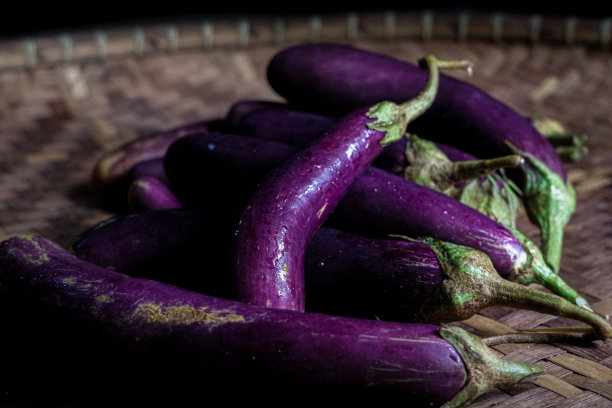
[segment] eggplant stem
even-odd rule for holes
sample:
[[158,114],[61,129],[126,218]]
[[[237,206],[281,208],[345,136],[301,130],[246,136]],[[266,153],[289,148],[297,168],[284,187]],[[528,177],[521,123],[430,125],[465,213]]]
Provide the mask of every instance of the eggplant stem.
[[557,274],[553,270],[545,260],[543,255],[538,247],[529,239],[517,229],[507,226],[507,227],[520,242],[528,255],[528,259],[524,259],[522,264],[515,264],[516,270],[508,279],[521,284],[537,283],[545,287],[560,296],[590,311],[592,311],[586,299],[581,296],[576,290],[571,287]]
[[426,68],[429,72],[427,81],[423,90],[414,98],[400,105],[405,112],[408,122],[425,112],[432,104],[438,90],[439,80],[439,69],[465,69],[470,75],[473,64],[465,60],[440,60],[432,55],[428,55],[419,60],[419,65]]
[[467,68],[471,65],[465,61],[441,61],[432,55],[427,55],[419,61],[420,65],[425,66],[428,71],[428,77],[425,86],[417,96],[403,103],[399,104],[388,101],[383,101],[372,106],[368,111],[366,116],[375,120],[368,124],[368,128],[387,133],[380,143],[384,146],[390,143],[400,140],[403,136],[409,123],[429,109],[434,100],[438,90],[439,78],[439,68]]
[[596,337],[601,340],[607,341],[612,339],[612,327],[608,321],[602,316],[592,311],[580,306],[574,304],[559,296],[508,281],[504,281],[505,283],[495,288],[499,305],[513,306],[525,309],[535,310],[541,313],[545,313],[557,316],[570,318],[587,324],[591,326]]
[[502,278],[495,269],[489,257],[481,251],[468,247],[431,238],[425,238],[421,240],[433,250],[447,278],[413,317],[420,321],[435,323],[463,320],[470,317],[486,307],[500,305],[530,310],[573,319],[590,325],[597,338],[606,341],[612,339],[612,327],[606,319],[597,313],[575,304],[560,296],[532,288]]
[[524,160],[520,155],[507,155],[489,159],[463,161],[453,162],[453,171],[450,173],[451,179],[455,183],[466,181],[477,178],[483,177],[503,168],[513,168],[521,166]]
[[514,154],[487,159],[479,159],[459,161],[452,161],[433,141],[422,139],[416,135],[406,135],[407,140],[405,151],[405,157],[409,164],[404,170],[404,178],[426,186],[440,192],[446,193],[460,183],[484,177],[504,168],[515,168],[521,166],[524,160],[522,156]]
[[576,207],[576,194],[570,182],[564,182],[561,177],[532,155],[519,150],[509,142],[506,143],[514,153],[523,156],[525,160],[523,167],[525,181],[523,191],[523,198],[527,214],[531,222],[539,228],[541,233],[541,248],[545,260],[555,273],[559,270],[562,249],[563,235],[563,230],[574,212]]
[[518,343],[576,343],[589,342],[597,339],[597,337],[592,330],[590,331],[581,333],[558,331],[536,332],[526,332],[510,333],[493,336],[481,339],[488,346],[492,346],[501,344]]
[[530,382],[546,373],[544,369],[532,365],[506,360],[498,356],[478,337],[454,325],[440,325],[439,334],[454,347],[462,359],[466,368],[466,382],[463,388],[454,396],[452,400],[443,405],[443,408],[456,408],[465,406],[478,397],[492,388]]
[[526,329],[520,330],[523,332],[533,332],[542,333],[553,332],[576,333],[583,333],[592,332],[592,328],[590,327],[579,325],[581,326],[576,326],[554,327],[545,327]]
[[554,119],[545,117],[540,117],[536,118],[532,118],[531,123],[538,131],[543,136],[549,141],[551,145],[555,147],[566,146],[571,146],[578,147],[583,146],[587,139],[587,135],[569,132],[562,123]]
[[555,149],[560,158],[565,162],[577,162],[583,159],[587,155],[589,150],[586,146],[556,146]]

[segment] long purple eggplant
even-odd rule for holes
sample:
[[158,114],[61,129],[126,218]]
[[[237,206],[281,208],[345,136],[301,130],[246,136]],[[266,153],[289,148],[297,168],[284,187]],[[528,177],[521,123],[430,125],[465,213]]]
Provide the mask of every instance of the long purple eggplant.
[[[468,205],[478,209],[498,221],[511,227],[516,227],[516,215],[521,204],[513,183],[503,173],[492,173],[497,170],[520,166],[523,161],[520,155],[509,155],[495,158],[478,160],[475,156],[451,146],[424,140],[417,135],[407,135],[403,139],[387,146],[374,161],[372,165],[403,176],[449,195]],[[227,132],[242,134],[267,140],[273,140],[297,146],[303,146],[313,141],[334,119],[333,117],[294,109],[281,102],[261,100],[240,100],[231,106],[225,118]]]
[[[336,117],[296,109],[284,103],[276,101],[250,100],[240,100],[232,104],[225,117],[226,131],[235,134],[242,134],[264,139],[277,141],[296,146],[303,146],[310,143],[337,119]],[[407,164],[404,153],[405,145],[403,139],[387,145],[375,159],[373,165],[395,173],[401,172]]]
[[441,61],[430,55],[423,58],[422,63],[427,69],[429,79],[418,94],[411,99],[398,104],[384,101],[360,108],[338,119],[310,144],[300,148],[267,173],[249,199],[237,222],[234,239],[232,243],[236,294],[238,300],[255,305],[304,311],[305,300],[303,271],[305,250],[313,234],[324,222],[355,179],[378,156],[385,146],[400,139],[404,133],[408,123],[428,109],[435,97],[438,81],[438,69],[442,67],[465,67],[464,63]]
[[[514,153],[523,155],[526,162],[521,171],[511,173],[522,190],[524,202],[530,218],[540,229],[544,257],[553,269],[558,270],[562,249],[563,229],[573,214],[576,204],[575,193],[569,181],[562,161],[551,144],[532,126],[531,122],[507,105],[467,82],[444,74],[440,79],[440,88],[432,107],[408,127],[408,131],[426,138],[459,146],[481,157],[496,157]],[[267,77],[273,89],[291,104],[301,109],[328,114],[334,117],[381,100],[401,101],[411,98],[421,89],[426,78],[417,66],[400,59],[344,44],[324,43],[309,43],[287,47],[276,54],[268,64]]]
[[[570,287],[548,267],[537,247],[520,232],[506,227],[480,212],[445,195],[370,165],[353,182],[326,221],[326,225],[368,236],[387,237],[391,234],[415,237],[430,237],[478,249],[489,256],[499,274],[503,277],[521,283],[537,282],[570,301],[588,307],[586,300]],[[164,158],[164,167],[172,189],[187,206],[210,205],[225,199],[236,208],[243,207],[266,173],[271,169],[276,168],[298,148],[286,144],[244,136],[219,133],[191,135],[175,142],[168,149]]]
[[[41,304],[72,322],[77,331],[91,330],[135,353],[143,353],[156,369],[153,378],[189,372],[198,384],[197,396],[237,398],[236,390],[250,402],[265,402],[267,406],[286,406],[286,398],[275,399],[280,395],[300,395],[300,401],[335,398],[367,405],[385,403],[405,399],[415,406],[462,407],[484,392],[494,387],[530,381],[544,373],[543,369],[500,359],[478,338],[457,327],[389,322],[261,307],[190,291],[152,280],[133,278],[81,260],[54,243],[39,236],[17,236],[0,243],[0,285],[11,297],[23,299],[21,304]],[[131,371],[139,379],[138,367],[125,367],[125,361],[109,359],[106,367],[115,367],[118,372]],[[82,355],[67,355],[64,362],[88,358]],[[87,346],[94,350],[98,344],[91,339]],[[89,367],[94,374],[104,367]],[[190,391],[178,389],[179,394]]]
[[[439,324],[467,319],[488,306],[499,305],[522,308],[571,318],[589,324],[600,339],[612,338],[612,326],[600,316],[562,298],[500,278],[487,256],[471,248],[432,239],[417,241],[365,237],[323,226],[316,231],[308,246],[305,259],[306,311],[363,318]],[[127,275],[158,280],[227,299],[232,296],[229,266],[224,260],[229,236],[230,217],[204,207],[148,211],[139,213],[116,215],[84,231],[74,239],[68,250],[81,259]],[[209,268],[202,272],[201,262],[206,262]]]
[[173,142],[186,135],[210,131],[218,131],[223,130],[224,120],[218,119],[211,119],[187,124],[166,130],[141,136],[104,153],[97,159],[92,172],[92,182],[95,189],[109,206],[114,209],[125,210],[127,204],[124,193],[134,180],[145,174],[149,176],[155,176],[163,181],[163,172],[155,175],[151,172],[160,169],[154,165],[155,160],[163,157],[168,146]]

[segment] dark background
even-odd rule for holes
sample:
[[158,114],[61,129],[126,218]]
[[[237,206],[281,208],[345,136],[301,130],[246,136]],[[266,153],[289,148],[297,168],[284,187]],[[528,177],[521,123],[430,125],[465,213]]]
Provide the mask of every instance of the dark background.
[[317,14],[356,11],[365,11],[443,9],[454,11],[487,12],[503,11],[509,13],[536,13],[547,15],[601,18],[611,16],[609,8],[603,6],[607,1],[591,2],[586,1],[552,2],[553,3],[510,1],[463,1],[459,2],[441,1],[396,1],[370,0],[365,4],[358,2],[326,2],[285,0],[281,3],[268,3],[260,1],[237,2],[235,0],[183,2],[179,1],[165,1],[144,3],[101,1],[70,3],[58,1],[41,4],[13,1],[5,5],[5,10],[0,18],[0,37],[9,37],[93,28],[101,28],[127,23],[164,21],[198,17],[210,17],[216,15],[254,15]]

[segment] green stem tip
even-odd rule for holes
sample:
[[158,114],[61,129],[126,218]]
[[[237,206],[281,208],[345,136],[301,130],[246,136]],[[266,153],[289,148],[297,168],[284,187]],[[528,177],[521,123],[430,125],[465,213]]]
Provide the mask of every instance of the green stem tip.
[[576,207],[576,197],[574,189],[569,181],[565,182],[547,166],[532,155],[521,151],[508,142],[508,146],[517,154],[521,155],[525,160],[523,168],[524,176],[523,199],[528,217],[540,229],[542,253],[546,262],[555,272],[559,270],[563,241],[563,230],[574,212]]
[[586,299],[582,297],[579,293],[565,282],[550,266],[544,259],[544,255],[536,245],[516,228],[507,227],[521,243],[528,257],[521,263],[517,263],[515,272],[508,278],[512,281],[523,284],[536,283],[542,285],[556,294],[590,311],[592,310],[589,305]]
[[502,334],[481,339],[486,345],[491,346],[502,344],[517,343],[550,343],[554,342],[559,343],[583,343],[598,340],[595,334],[592,330],[587,332],[568,332],[564,331],[528,332],[522,332]]
[[460,161],[452,161],[433,141],[422,139],[416,135],[406,135],[407,140],[405,152],[405,157],[409,164],[404,170],[404,178],[411,180],[440,192],[447,193],[459,183],[482,178],[504,168],[515,168],[521,166],[524,160],[520,155],[513,154],[487,159],[479,159]]
[[547,372],[543,369],[536,366],[505,360],[497,355],[481,340],[476,336],[454,325],[440,325],[439,334],[456,349],[463,361],[467,372],[465,385],[452,400],[443,405],[443,408],[456,408],[465,406],[482,394],[496,387],[509,386],[521,383],[531,382]]
[[422,91],[414,98],[399,105],[389,101],[383,101],[371,107],[367,114],[368,117],[376,120],[368,124],[369,128],[381,131],[387,133],[381,143],[383,146],[401,139],[405,133],[407,125],[413,120],[424,113],[430,107],[434,100],[438,90],[439,78],[439,69],[454,69],[458,68],[470,70],[471,64],[466,61],[452,61],[438,60],[434,55],[428,55],[419,60],[419,65],[426,68],[428,72],[428,76],[427,81]]
[[498,305],[520,308],[577,320],[591,326],[597,338],[606,341],[612,339],[612,327],[608,321],[597,313],[575,304],[560,296],[539,290],[502,278],[495,269],[489,257],[484,253],[476,249],[431,238],[418,240],[428,245],[434,252],[446,278],[433,294],[411,318],[412,320],[433,323],[441,323],[467,319],[486,307]]

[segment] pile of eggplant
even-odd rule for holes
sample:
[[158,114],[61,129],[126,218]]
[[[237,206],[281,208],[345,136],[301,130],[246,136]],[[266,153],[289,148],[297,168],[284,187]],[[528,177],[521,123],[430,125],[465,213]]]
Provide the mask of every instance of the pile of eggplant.
[[[115,215],[80,233],[66,249],[41,235],[15,236],[0,243],[0,285],[22,305],[43,304],[81,328],[142,357],[152,366],[165,364],[164,373],[191,370],[197,393],[229,395],[233,398],[285,406],[291,400],[312,404],[338,400],[353,407],[405,400],[412,406],[463,407],[490,389],[534,380],[545,373],[540,367],[503,360],[490,346],[502,341],[611,341],[612,326],[559,276],[563,230],[575,208],[575,195],[566,175],[560,148],[542,127],[465,81],[439,72],[446,69],[470,69],[469,61],[444,61],[428,54],[415,64],[344,44],[308,42],[281,49],[269,62],[266,80],[285,101],[239,100],[223,116],[144,136],[103,155],[93,168],[93,183]],[[522,308],[585,322],[581,331],[525,331],[502,339],[477,337],[455,324],[492,305]],[[515,219],[522,205],[542,233],[538,246],[518,230]]]

